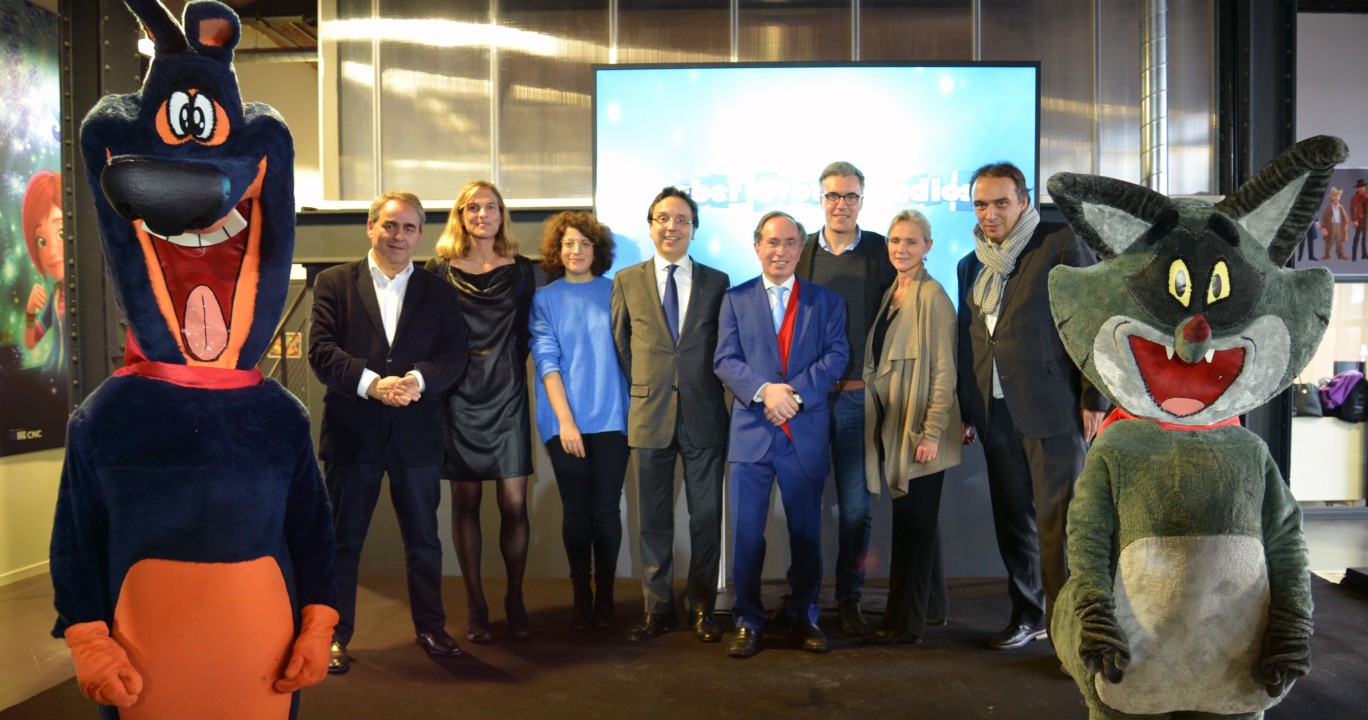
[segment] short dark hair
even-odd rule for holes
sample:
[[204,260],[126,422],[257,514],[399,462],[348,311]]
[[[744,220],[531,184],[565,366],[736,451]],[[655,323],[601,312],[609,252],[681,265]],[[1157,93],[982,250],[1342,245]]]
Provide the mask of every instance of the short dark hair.
[[610,228],[599,222],[591,213],[580,211],[563,211],[545,221],[541,244],[541,267],[552,280],[564,277],[565,271],[560,255],[563,238],[567,229],[573,227],[591,241],[594,253],[590,268],[591,275],[599,277],[611,267],[615,253],[615,242]]
[[683,200],[689,205],[692,215],[692,224],[695,232],[699,226],[699,210],[697,204],[688,193],[676,187],[668,186],[661,190],[653,200],[649,207],[647,216],[648,224],[653,222],[653,215],[655,207],[663,200],[672,197],[678,198]]
[[1009,178],[1014,182],[1018,200],[1029,199],[1029,191],[1022,171],[1013,164],[1004,160],[984,165],[976,170],[972,175],[970,181],[971,191],[979,179],[984,177],[993,178]]
[[800,239],[806,239],[807,233],[803,225],[792,216],[784,211],[773,210],[762,216],[756,226],[753,233],[753,242],[758,245],[762,235],[763,228],[770,220],[782,217],[792,222],[796,227]]
[[819,177],[819,183],[823,182],[826,178],[831,176],[848,177],[853,176],[858,178],[862,191],[865,186],[865,177],[863,173],[851,163],[844,161],[837,161],[831,163],[824,169]]

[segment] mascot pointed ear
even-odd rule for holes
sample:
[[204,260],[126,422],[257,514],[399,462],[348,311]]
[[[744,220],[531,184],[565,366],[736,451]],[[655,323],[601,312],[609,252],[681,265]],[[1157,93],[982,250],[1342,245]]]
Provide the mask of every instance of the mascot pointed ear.
[[1104,261],[1123,253],[1137,241],[1154,231],[1166,233],[1177,220],[1177,211],[1169,198],[1138,185],[1106,177],[1061,172],[1054,175],[1048,181],[1049,192],[1066,219],[1088,246]]
[[227,6],[213,0],[197,0],[186,5],[183,16],[183,24],[187,39],[197,52],[231,64],[233,50],[240,40],[240,22],[235,12]]
[[1313,221],[1321,203],[1333,168],[1348,157],[1348,147],[1339,137],[1317,136],[1298,143],[1277,157],[1234,193],[1216,205],[1217,209],[1244,227],[1253,238],[1267,249],[1270,260],[1278,266],[1285,264]]
[[154,43],[157,55],[169,55],[183,51],[187,48],[186,39],[180,27],[166,8],[157,0],[125,0],[125,4],[138,20]]

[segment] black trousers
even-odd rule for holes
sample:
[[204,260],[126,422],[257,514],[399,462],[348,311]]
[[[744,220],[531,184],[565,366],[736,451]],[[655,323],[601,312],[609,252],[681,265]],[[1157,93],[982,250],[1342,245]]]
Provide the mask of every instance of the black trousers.
[[908,494],[892,499],[892,535],[888,600],[880,625],[881,629],[923,636],[928,619],[942,620],[948,616],[948,593],[942,562],[938,515],[944,477],[944,470],[909,481]]
[[621,432],[612,431],[582,435],[586,457],[575,457],[565,452],[558,436],[552,438],[546,445],[563,505],[562,537],[569,563],[572,582],[577,585],[589,584],[591,571],[600,584],[612,584],[621,543],[622,531],[620,504],[629,452],[626,435]]
[[325,463],[325,483],[333,512],[337,569],[339,621],[334,634],[336,641],[350,643],[354,630],[359,560],[371,518],[379,496],[383,476],[388,473],[390,480],[390,493],[404,546],[410,606],[416,634],[443,629],[446,619],[440,594],[441,572],[441,548],[436,514],[440,499],[440,466],[410,466],[402,463],[392,442],[379,462],[363,464]]
[[987,432],[982,432],[997,543],[1008,574],[1009,596],[1012,602],[1011,623],[1043,627],[1047,624],[1047,598],[1051,608],[1067,576],[1065,521],[1074,483],[1082,469],[1086,448],[1080,432],[1076,431],[1041,439],[1028,438],[1017,431],[1005,400],[993,399],[990,404]]
[[645,612],[673,612],[674,483],[676,459],[682,457],[684,490],[689,516],[690,553],[686,599],[688,612],[714,609],[717,589],[720,560],[722,489],[725,466],[725,446],[702,447],[691,442],[682,410],[677,413],[675,439],[665,448],[633,448],[636,465],[640,535],[639,547],[643,570],[643,589]]

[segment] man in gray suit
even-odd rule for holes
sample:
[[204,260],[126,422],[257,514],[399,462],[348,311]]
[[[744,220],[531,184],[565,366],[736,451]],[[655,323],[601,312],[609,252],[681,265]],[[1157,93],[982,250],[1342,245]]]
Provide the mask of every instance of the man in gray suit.
[[975,249],[959,262],[958,394],[964,423],[964,443],[973,442],[975,427],[982,435],[997,542],[1008,576],[1012,613],[1006,628],[988,640],[993,649],[1011,649],[1045,637],[1049,613],[1066,578],[1065,519],[1074,481],[1081,471],[1087,447],[1105,414],[1108,402],[1085,380],[1064,349],[1051,315],[1047,287],[1048,272],[1057,265],[1081,267],[1095,263],[1095,258],[1065,223],[1044,223],[1030,201],[1022,171],[1002,161],[979,168],[971,178],[973,205],[979,222],[974,231]]
[[640,541],[646,616],[628,635],[632,641],[646,640],[678,627],[673,591],[674,487],[676,457],[682,457],[691,546],[686,599],[691,625],[701,642],[719,642],[722,634],[713,616],[719,567],[721,532],[721,496],[728,422],[723,386],[711,369],[717,344],[719,308],[730,281],[726,274],[692,260],[686,253],[698,225],[698,207],[688,193],[667,186],[652,201],[647,217],[657,255],[643,263],[623,269],[614,276],[611,300],[612,324],[618,359],[630,382],[628,441],[635,459],[639,501]]

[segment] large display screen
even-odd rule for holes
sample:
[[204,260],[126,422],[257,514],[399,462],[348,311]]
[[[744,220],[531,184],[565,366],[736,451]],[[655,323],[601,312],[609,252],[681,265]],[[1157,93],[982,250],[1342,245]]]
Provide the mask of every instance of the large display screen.
[[667,184],[688,190],[700,207],[700,225],[689,251],[694,259],[726,271],[735,285],[760,274],[751,236],[759,216],[773,208],[788,211],[812,233],[824,225],[818,177],[828,163],[842,159],[856,165],[867,179],[859,227],[886,234],[889,220],[902,208],[919,208],[930,220],[934,244],[926,260],[929,271],[955,298],[955,265],[973,246],[971,231],[975,223],[968,179],[976,167],[1006,159],[1023,170],[1035,203],[1038,160],[1039,65],[875,65],[855,63],[838,65],[596,66],[594,205],[600,219],[612,227],[618,244],[614,270],[642,261],[654,255],[647,217],[651,199]]

